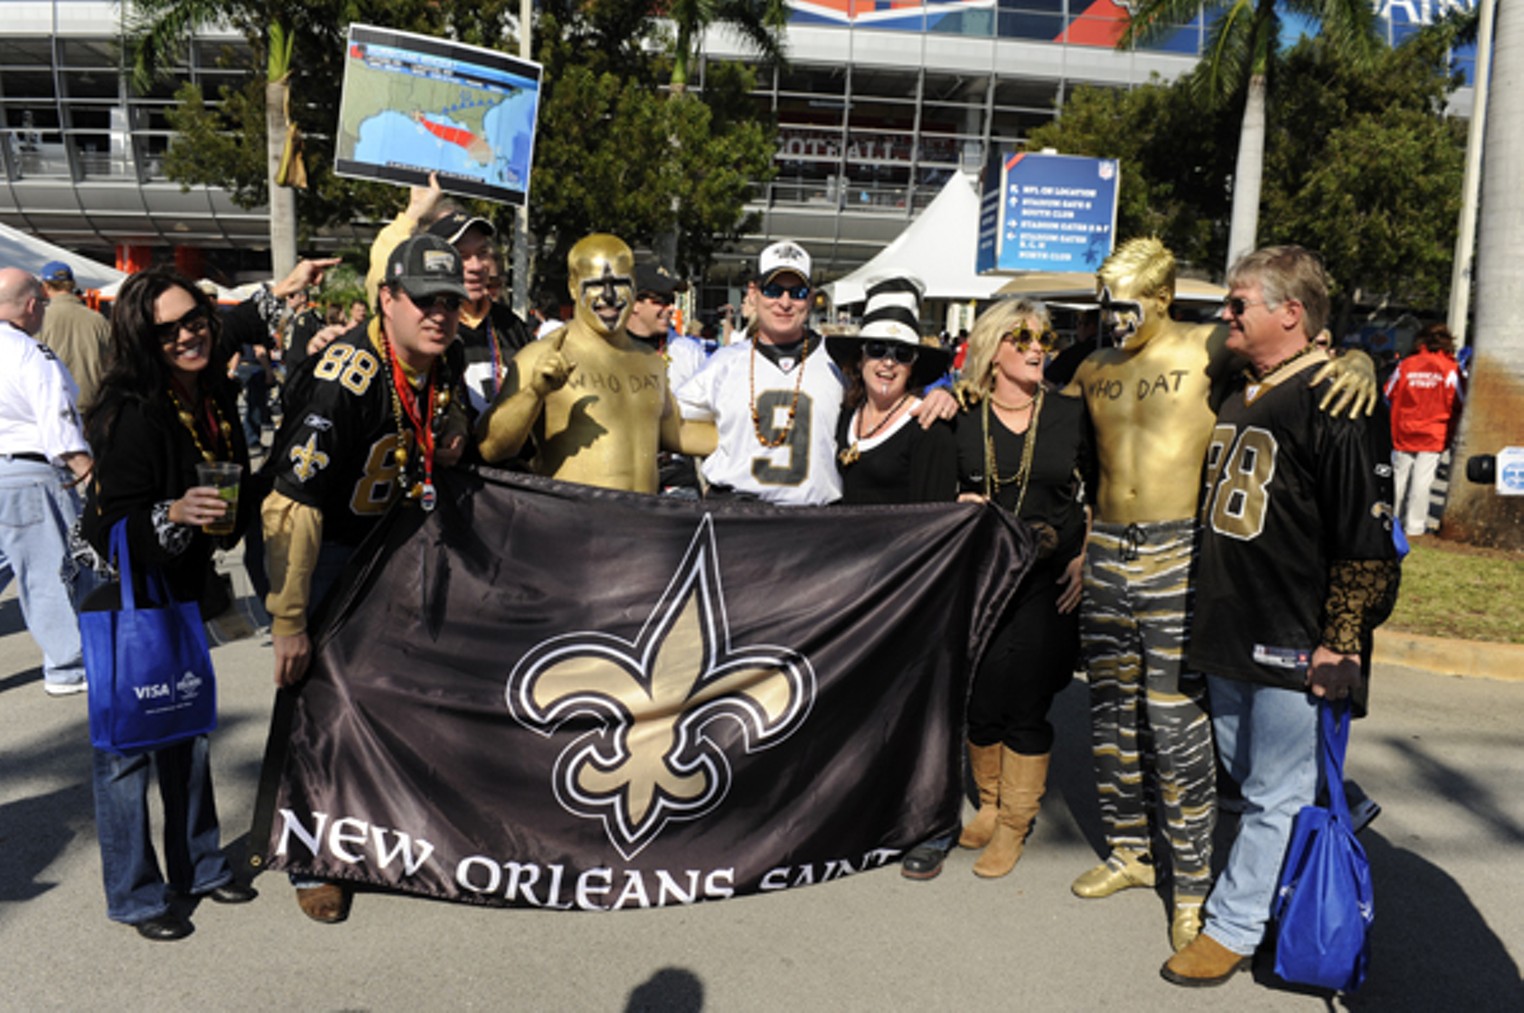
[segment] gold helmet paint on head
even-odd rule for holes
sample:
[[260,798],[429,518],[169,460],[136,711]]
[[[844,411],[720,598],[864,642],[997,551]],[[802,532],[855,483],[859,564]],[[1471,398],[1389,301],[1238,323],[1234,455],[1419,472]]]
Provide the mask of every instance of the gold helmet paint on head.
[[610,234],[594,233],[579,240],[568,253],[569,291],[575,305],[575,317],[600,335],[607,335],[624,327],[634,303],[634,258],[631,249],[619,238]]

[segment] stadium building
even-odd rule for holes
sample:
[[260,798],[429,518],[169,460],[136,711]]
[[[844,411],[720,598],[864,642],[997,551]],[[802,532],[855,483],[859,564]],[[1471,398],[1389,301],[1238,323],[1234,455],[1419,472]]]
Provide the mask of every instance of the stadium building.
[[[778,119],[777,178],[756,187],[753,203],[762,225],[732,256],[732,264],[777,237],[805,241],[824,271],[834,276],[861,264],[895,237],[955,171],[979,168],[989,150],[1019,145],[1033,128],[1051,120],[1076,85],[1131,87],[1158,75],[1173,79],[1193,66],[1207,41],[1207,21],[1200,14],[1149,48],[1120,53],[1113,47],[1127,16],[1125,3],[1101,0],[794,0],[787,36],[788,69],[759,76],[757,100]],[[187,63],[147,95],[132,90],[122,71],[121,6],[108,0],[6,0],[6,28],[0,50],[0,223],[127,269],[172,256],[182,269],[199,274],[209,258],[228,271],[259,270],[268,232],[262,212],[241,210],[220,190],[182,187],[165,177],[161,163],[172,134],[164,114],[180,84],[193,80],[209,95],[246,72],[228,67],[223,54],[248,50],[239,35],[207,31],[188,48]],[[1475,0],[1372,0],[1393,42],[1450,9],[1469,9]],[[708,62],[749,59],[733,37],[720,28],[708,36],[697,85]],[[353,245],[368,238],[370,228],[361,224],[322,236],[318,248]]]

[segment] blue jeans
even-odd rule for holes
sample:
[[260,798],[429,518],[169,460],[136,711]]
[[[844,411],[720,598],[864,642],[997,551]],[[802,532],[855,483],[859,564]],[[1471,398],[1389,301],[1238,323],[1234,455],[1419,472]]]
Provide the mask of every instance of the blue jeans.
[[45,682],[59,685],[83,682],[84,678],[81,643],[74,601],[64,575],[68,556],[68,533],[80,513],[76,493],[63,485],[63,472],[45,463],[22,460],[0,455],[0,591],[8,586],[13,576],[17,580],[19,603],[29,632],[42,650]]
[[[220,849],[220,835],[210,772],[208,736],[203,735],[163,749],[130,757],[94,749],[93,776],[97,827],[109,919],[135,925],[169,911],[169,889],[192,895],[205,893],[233,880],[231,869]],[[164,816],[164,853],[167,876],[161,874],[151,837],[147,793],[150,777],[156,768]]]
[[1314,802],[1318,783],[1318,722],[1316,700],[1307,692],[1208,676],[1212,720],[1218,754],[1230,774],[1241,786],[1245,808],[1224,869],[1205,903],[1205,932],[1230,951],[1251,956],[1264,936],[1295,818],[1301,808]]

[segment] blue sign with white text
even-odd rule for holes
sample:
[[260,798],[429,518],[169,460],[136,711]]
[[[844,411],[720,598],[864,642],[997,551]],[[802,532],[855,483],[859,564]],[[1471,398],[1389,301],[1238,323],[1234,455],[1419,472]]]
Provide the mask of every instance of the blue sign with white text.
[[1113,248],[1120,164],[1114,159],[998,151],[986,167],[976,265],[980,273],[1023,271],[1096,271]]

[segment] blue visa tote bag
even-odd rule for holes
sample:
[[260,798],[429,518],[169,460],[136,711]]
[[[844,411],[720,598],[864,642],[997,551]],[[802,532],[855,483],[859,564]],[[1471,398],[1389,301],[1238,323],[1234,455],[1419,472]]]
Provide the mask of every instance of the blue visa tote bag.
[[1348,704],[1319,704],[1321,765],[1329,803],[1327,807],[1305,806],[1296,818],[1273,909],[1278,924],[1275,972],[1285,981],[1351,992],[1365,981],[1370,957],[1369,931],[1374,916],[1372,884],[1368,860],[1351,827],[1342,770],[1348,740],[1350,713]]
[[88,710],[92,746],[124,756],[158,749],[213,730],[216,726],[216,696],[215,677],[198,605],[194,602],[174,602],[160,571],[151,567],[144,575],[150,603],[136,601],[124,519],[112,527],[110,548],[120,574],[120,607],[96,611],[81,609],[79,620],[88,687]]

